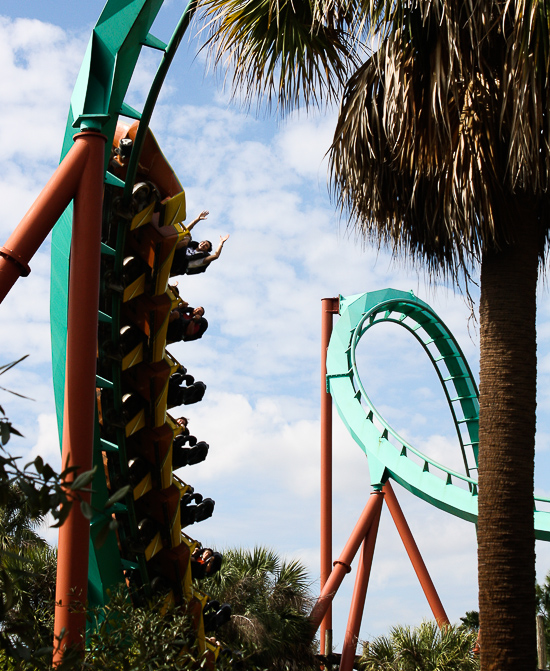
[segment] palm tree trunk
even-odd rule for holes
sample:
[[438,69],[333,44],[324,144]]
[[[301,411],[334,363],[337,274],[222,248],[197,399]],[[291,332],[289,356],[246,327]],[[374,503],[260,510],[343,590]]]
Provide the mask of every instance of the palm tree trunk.
[[516,211],[514,243],[497,252],[488,250],[482,254],[480,317],[480,432],[478,545],[481,642],[481,667],[483,671],[532,671],[536,670],[534,507],[534,443],[536,416],[536,294],[540,234],[534,207],[520,207],[514,202],[508,212]]

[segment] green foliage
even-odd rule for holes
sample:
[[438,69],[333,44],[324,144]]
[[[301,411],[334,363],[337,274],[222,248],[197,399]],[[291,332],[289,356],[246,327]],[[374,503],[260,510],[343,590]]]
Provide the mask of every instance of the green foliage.
[[[75,472],[76,468],[67,468],[59,476],[39,457],[22,471],[18,468],[16,459],[8,456],[3,461],[0,455],[0,669],[30,669],[51,668],[57,556],[57,552],[35,531],[49,511],[57,520],[56,526],[60,526],[64,521],[74,501],[79,499],[84,487],[89,486],[93,471],[83,473],[72,482],[72,487],[67,486],[66,477]],[[75,659],[69,654],[63,668],[74,668]],[[171,659],[164,649],[153,648],[164,659]],[[166,668],[153,665],[133,668]],[[163,627],[172,631],[165,620]],[[135,622],[124,614],[128,623]],[[32,465],[36,473],[28,471]],[[137,660],[144,656],[136,653]],[[136,638],[135,647],[141,644]]]
[[244,669],[254,669],[282,670],[298,668],[304,671],[315,668],[313,634],[308,616],[312,603],[309,589],[310,583],[305,567],[297,561],[285,562],[274,552],[265,548],[254,548],[254,550],[232,549],[224,551],[224,562],[218,574],[203,582],[202,586],[213,599],[232,604],[232,619],[216,633],[216,637],[228,648],[242,650]]
[[[19,464],[20,458],[11,456],[4,448],[12,435],[23,435],[12,425],[0,406],[0,662],[0,668],[18,668],[32,659],[35,664],[48,659],[47,667],[51,665],[57,553],[35,531],[49,512],[54,519],[54,527],[59,527],[66,519],[74,503],[79,501],[87,513],[94,512],[82,498],[93,478],[94,470],[78,473],[78,466],[67,467],[59,474],[39,456],[22,468]],[[106,505],[106,509],[126,493],[128,487],[114,494]],[[26,357],[0,367],[1,376]],[[2,390],[27,398],[1,386]]]
[[462,624],[461,626],[472,631],[479,631],[479,611],[467,611],[465,615],[460,618]]
[[31,657],[51,654],[56,573],[56,550],[52,548],[37,534],[36,529],[42,520],[41,515],[33,516],[28,500],[19,487],[12,485],[4,491],[4,503],[0,508],[0,651],[14,663],[30,659]]
[[536,584],[536,594],[537,614],[543,616],[544,624],[544,628],[546,640],[547,658],[550,658],[550,572],[548,572],[542,584]]
[[[0,405],[0,508],[9,509],[13,502],[13,488],[15,487],[25,499],[25,507],[24,514],[29,520],[42,518],[50,512],[56,521],[55,526],[60,526],[69,514],[73,500],[78,497],[78,491],[69,496],[66,491],[65,486],[66,482],[79,469],[75,467],[66,467],[61,474],[57,474],[52,467],[39,456],[21,469],[19,465],[20,457],[12,457],[5,448],[12,435],[22,436],[5,414],[4,410]],[[16,361],[0,367],[0,375],[5,373],[29,355],[27,355]],[[1,386],[3,390],[23,398],[29,398]]]
[[[65,653],[58,671],[70,671],[77,668],[83,671],[93,670],[126,671],[170,671],[178,669],[197,670],[204,668],[205,659],[195,646],[195,635],[191,618],[183,610],[166,607],[160,600],[142,608],[135,608],[122,592],[113,595],[108,607],[91,611],[88,618],[95,628],[88,636],[85,654],[83,660],[80,652],[70,649]],[[12,671],[48,671],[51,667],[53,647],[49,646],[24,658],[17,658],[5,651],[0,651],[0,668]],[[53,619],[49,632],[49,642],[53,641]]]
[[195,634],[190,616],[183,609],[168,608],[163,605],[162,599],[145,607],[135,608],[121,591],[113,596],[107,606],[92,613],[90,620],[96,625],[87,640],[87,649],[82,669],[108,669],[124,671],[163,670],[200,668],[201,655],[195,648]]
[[396,626],[391,629],[389,636],[378,637],[371,644],[366,644],[362,654],[360,668],[364,671],[474,671],[479,669],[479,661],[471,654],[476,640],[476,633],[467,630],[462,627],[450,626],[440,629],[435,622],[424,622],[418,627]]
[[242,90],[248,103],[257,94],[266,98],[269,103],[276,101],[279,110],[287,111],[300,105],[318,105],[326,98],[334,101],[352,65],[359,63],[358,52],[362,49],[352,38],[347,28],[354,15],[349,5],[320,9],[315,3],[304,0],[202,0],[199,4],[209,36],[208,43],[210,55],[215,65],[225,67],[231,63],[234,91]]

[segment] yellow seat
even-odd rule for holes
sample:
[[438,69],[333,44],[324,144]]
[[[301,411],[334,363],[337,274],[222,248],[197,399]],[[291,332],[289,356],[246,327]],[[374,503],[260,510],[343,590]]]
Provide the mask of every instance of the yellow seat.
[[186,203],[185,192],[182,191],[171,198],[169,198],[163,201],[161,206],[159,226],[171,226],[180,225],[186,219]]

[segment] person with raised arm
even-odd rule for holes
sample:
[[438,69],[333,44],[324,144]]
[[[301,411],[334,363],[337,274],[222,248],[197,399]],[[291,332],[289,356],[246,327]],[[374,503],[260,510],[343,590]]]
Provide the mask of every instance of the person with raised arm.
[[204,210],[186,227],[190,233],[177,243],[171,270],[170,275],[173,276],[186,274],[190,275],[205,272],[210,263],[219,258],[225,242],[226,242],[230,235],[220,236],[220,241],[218,247],[215,252],[212,252],[213,246],[209,240],[204,240],[200,242],[193,241],[191,237],[190,232],[198,222],[206,219],[210,211]]

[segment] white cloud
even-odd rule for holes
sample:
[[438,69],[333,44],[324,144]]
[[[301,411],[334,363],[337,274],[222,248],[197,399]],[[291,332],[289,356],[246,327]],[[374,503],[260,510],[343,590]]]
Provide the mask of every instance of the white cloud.
[[57,419],[55,414],[41,414],[37,416],[38,426],[38,436],[35,444],[30,451],[29,456],[30,460],[39,456],[46,462],[50,464],[54,469],[59,471],[61,467],[61,457],[59,447]]
[[8,157],[29,168],[29,162],[35,163],[54,160],[59,156],[63,130],[73,83],[84,51],[85,43],[81,38],[68,35],[61,28],[35,20],[23,19],[12,20],[0,16],[0,66],[2,73],[0,92],[3,103],[0,113],[0,159],[3,164]]
[[336,120],[336,114],[334,110],[321,116],[315,115],[307,116],[304,111],[299,111],[290,116],[288,120],[283,123],[280,132],[275,138],[283,163],[299,176],[318,182],[323,187],[327,182],[327,162],[326,154],[332,142]]

